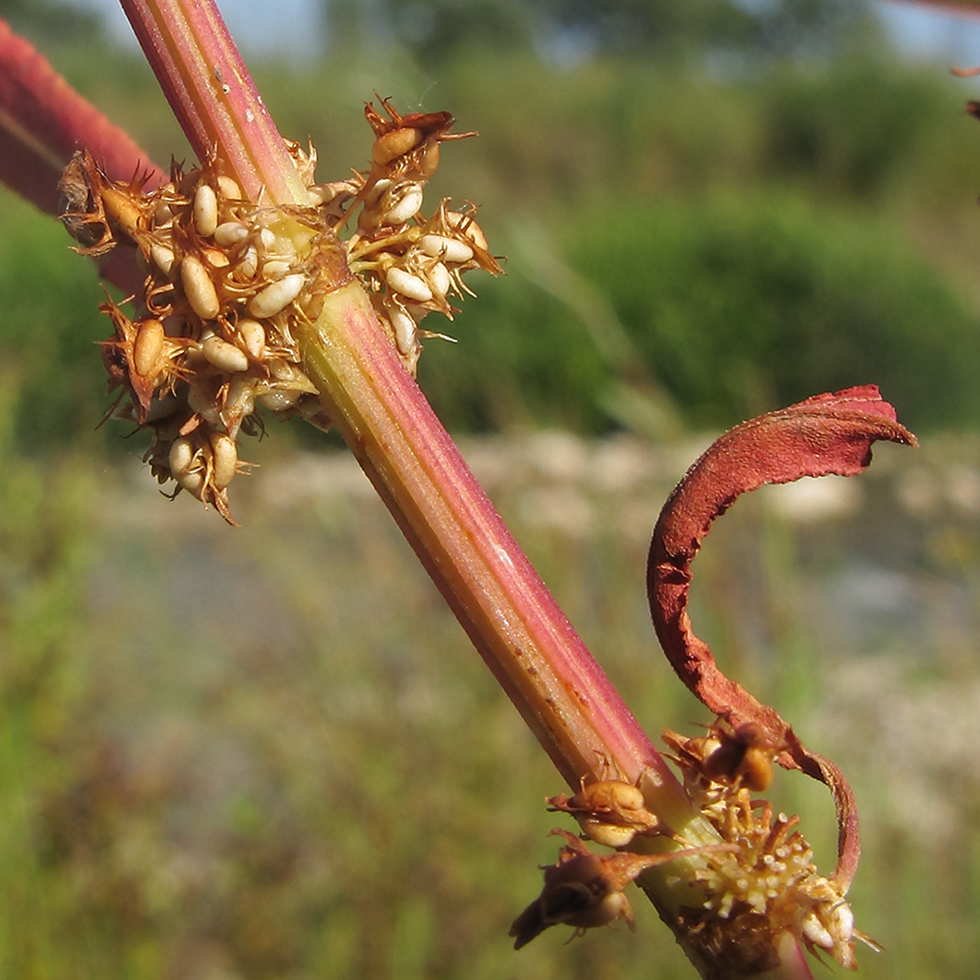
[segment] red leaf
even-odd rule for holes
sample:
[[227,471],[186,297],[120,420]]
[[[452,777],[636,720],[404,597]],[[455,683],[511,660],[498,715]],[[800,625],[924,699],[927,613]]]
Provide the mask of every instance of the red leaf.
[[691,575],[690,566],[714,518],[723,513],[741,493],[769,484],[790,482],[805,476],[858,475],[871,461],[871,444],[880,439],[915,446],[915,437],[897,422],[895,410],[881,398],[877,386],[869,385],[816,396],[787,408],[752,419],[725,433],[693,464],[667,500],[654,531],[648,563],[648,595],[657,635],[672,666],[692,692],[712,711],[736,727],[749,722],[758,724],[772,744],[786,747],[777,760],[787,768],[797,768],[826,783],[835,798],[839,828],[837,880],[846,888],[856,867],[859,850],[856,809],[849,785],[834,764],[805,748],[780,715],[721,672],[708,646],[693,633],[687,612]]

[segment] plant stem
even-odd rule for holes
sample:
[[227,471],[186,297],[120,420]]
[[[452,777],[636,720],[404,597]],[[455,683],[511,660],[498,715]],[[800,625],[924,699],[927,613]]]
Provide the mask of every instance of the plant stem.
[[221,171],[237,181],[248,199],[259,203],[264,198],[274,204],[309,204],[309,195],[296,170],[292,158],[267,109],[215,5],[211,2],[184,2],[180,0],[121,0],[122,6],[176,116],[191,145],[202,163],[217,158]]

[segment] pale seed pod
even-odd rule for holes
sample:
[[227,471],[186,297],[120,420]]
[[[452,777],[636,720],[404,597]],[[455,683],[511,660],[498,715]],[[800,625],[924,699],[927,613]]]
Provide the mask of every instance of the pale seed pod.
[[402,295],[420,302],[425,302],[431,300],[433,296],[432,291],[423,279],[397,267],[390,267],[386,274],[386,282],[391,289]]
[[432,288],[433,293],[441,298],[445,298],[452,284],[451,278],[447,268],[442,262],[438,262],[428,271],[428,280]]
[[209,265],[213,268],[226,268],[230,263],[230,259],[226,252],[221,249],[205,245],[202,249],[202,254]]
[[197,459],[197,453],[191,441],[186,437],[180,437],[172,443],[168,456],[168,463],[171,474],[180,486],[196,496],[200,497],[204,482],[204,477]]
[[239,201],[244,199],[239,184],[232,178],[225,175],[219,175],[217,179],[218,189],[220,195],[224,200]]
[[213,427],[217,427],[222,424],[216,401],[215,391],[211,386],[205,383],[193,383],[188,386],[187,395],[187,403],[189,408]]
[[212,466],[211,482],[215,489],[221,490],[229,486],[235,475],[238,459],[237,449],[235,440],[225,433],[216,433],[211,435]]
[[273,259],[266,262],[262,265],[261,271],[264,278],[273,279],[277,279],[282,277],[288,273],[291,267],[291,263],[283,259]]
[[452,211],[446,211],[446,218],[450,228],[463,235],[478,248],[484,251],[488,250],[488,243],[479,225],[472,219],[471,214]]
[[257,248],[250,244],[246,249],[239,263],[237,264],[233,273],[234,278],[240,281],[248,281],[255,278],[258,271],[258,267],[259,261]]
[[236,435],[244,418],[252,414],[255,408],[254,393],[254,378],[237,373],[229,382],[225,401],[221,411],[221,418],[230,436]]
[[251,357],[256,360],[261,360],[265,352],[265,329],[258,321],[251,319],[241,319],[237,325],[237,331],[246,350]]
[[423,190],[420,184],[413,182],[406,182],[394,186],[385,193],[380,204],[382,222],[394,225],[403,224],[419,212],[423,202]]
[[368,192],[364,199],[365,206],[370,206],[376,203],[385,192],[392,186],[393,182],[390,178],[382,178],[377,180]]
[[264,227],[260,229],[259,240],[264,250],[269,251],[271,250],[276,241],[276,235],[269,227]]
[[249,231],[248,227],[244,223],[232,220],[221,223],[217,226],[213,236],[215,243],[223,247],[227,247],[239,243],[248,237]]
[[215,286],[206,267],[195,255],[186,255],[181,262],[180,275],[185,294],[192,309],[202,320],[214,319],[220,310],[220,305]]
[[420,175],[427,179],[433,176],[438,168],[441,153],[438,139],[431,139],[424,149],[418,168]]
[[383,165],[413,149],[422,139],[421,131],[412,127],[402,127],[390,131],[378,137],[375,141],[372,151],[372,157],[375,163]]
[[100,189],[101,201],[107,215],[115,219],[120,228],[131,237],[135,237],[139,227],[141,216],[141,210],[139,206],[134,200],[131,192],[123,191],[105,182]]
[[151,379],[160,373],[162,356],[164,347],[165,333],[164,325],[160,320],[152,318],[143,321],[138,327],[133,349],[133,363],[137,374],[145,378]]
[[417,327],[415,320],[400,304],[392,303],[384,309],[392,326],[396,347],[399,353],[407,357],[413,355],[418,348]]
[[250,299],[248,303],[248,310],[251,315],[259,319],[268,318],[280,312],[300,294],[305,283],[305,276],[300,273],[293,273],[275,282],[271,283]]
[[472,259],[474,253],[472,248],[466,243],[456,238],[434,234],[422,235],[419,243],[422,250],[426,255],[439,258],[444,262],[455,263],[464,263]]
[[158,204],[154,213],[152,221],[154,228],[157,229],[171,225],[174,217],[173,212],[169,204],[162,202]]
[[247,354],[236,346],[213,334],[202,341],[202,350],[206,359],[213,365],[224,371],[231,373],[247,371],[249,363]]
[[217,195],[213,187],[206,183],[201,183],[196,190],[193,203],[193,216],[195,228],[198,234],[203,237],[209,237],[213,235],[218,225],[218,202]]
[[150,256],[153,261],[165,275],[169,275],[173,266],[175,259],[175,255],[172,249],[162,244],[153,244],[150,249]]
[[300,399],[301,392],[295,389],[276,389],[256,396],[256,401],[263,407],[273,412],[281,412],[293,406]]

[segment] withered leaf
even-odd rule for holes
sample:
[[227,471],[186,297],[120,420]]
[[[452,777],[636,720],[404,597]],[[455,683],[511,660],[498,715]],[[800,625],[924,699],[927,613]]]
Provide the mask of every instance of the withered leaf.
[[894,408],[882,399],[876,386],[868,385],[816,396],[786,408],[752,419],[725,433],[693,464],[667,500],[654,531],[648,562],[648,596],[657,635],[671,665],[689,688],[709,709],[735,727],[755,723],[773,744],[787,746],[777,760],[787,768],[797,768],[826,783],[834,796],[839,826],[837,881],[846,889],[856,866],[859,850],[856,810],[851,789],[835,765],[805,748],[781,716],[721,672],[707,644],[694,634],[687,611],[692,563],[713,520],[724,512],[740,494],[767,484],[789,483],[805,476],[857,475],[871,462],[871,445],[879,439],[915,446],[915,437],[898,422]]

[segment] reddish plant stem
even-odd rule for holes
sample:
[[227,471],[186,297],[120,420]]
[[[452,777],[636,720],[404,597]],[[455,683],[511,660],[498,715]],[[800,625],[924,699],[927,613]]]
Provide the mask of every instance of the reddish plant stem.
[[328,297],[320,328],[303,331],[307,368],[328,399],[334,420],[473,642],[570,785],[577,789],[581,778],[620,775],[632,783],[651,770],[662,783],[676,787],[676,806],[686,809],[686,798],[621,698],[567,620],[466,465],[460,453],[375,322],[370,302],[357,284],[350,285]]
[[265,196],[274,204],[307,204],[309,198],[291,157],[215,5],[207,2],[184,3],[179,0],[121,0],[122,6],[150,64],[184,132],[201,162],[213,161],[220,146],[220,169],[239,183],[247,199],[258,202]]
[[5,21],[0,20],[0,180],[48,214],[58,214],[60,197],[57,184],[64,168],[75,151],[83,146],[88,148],[106,174],[113,180],[143,179],[148,189],[158,186],[168,178],[128,135],[75,91],[27,41],[13,33]]

